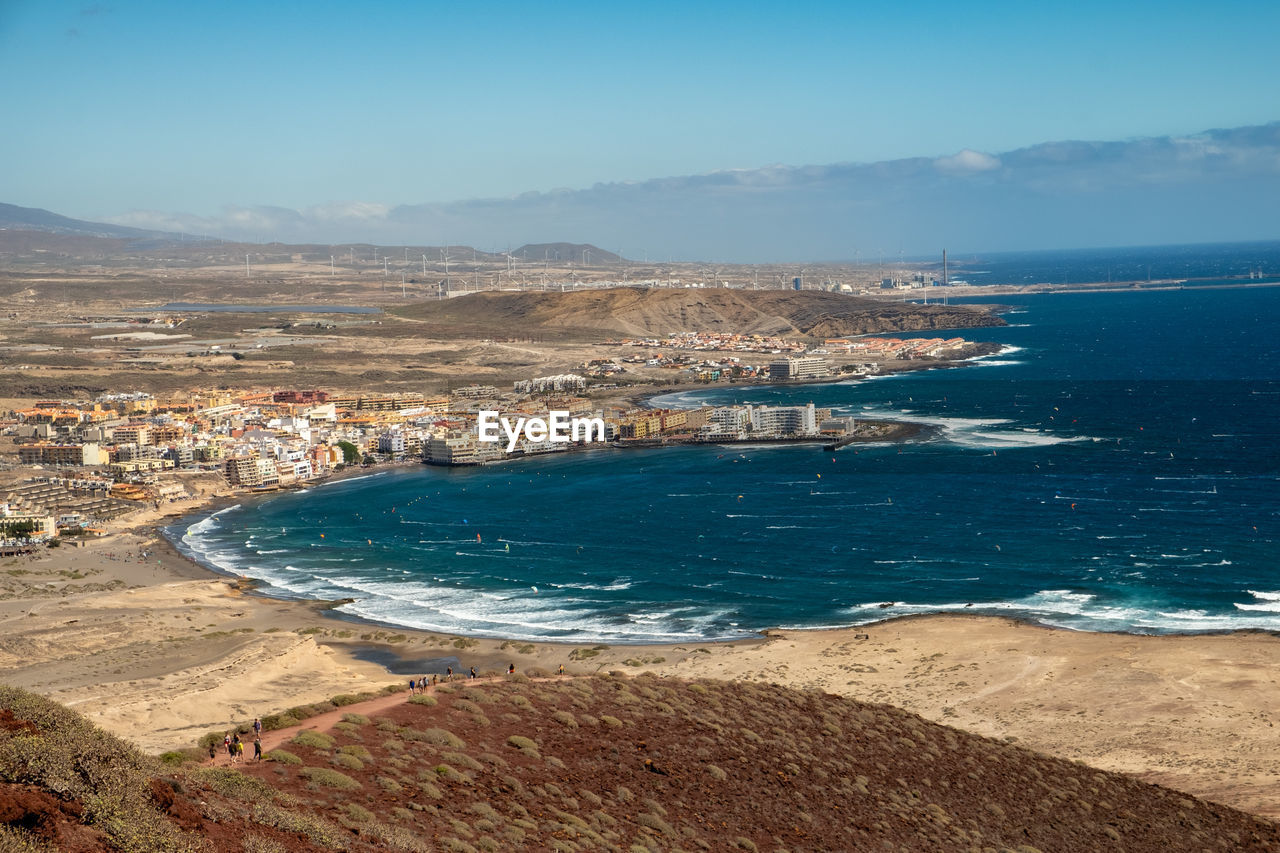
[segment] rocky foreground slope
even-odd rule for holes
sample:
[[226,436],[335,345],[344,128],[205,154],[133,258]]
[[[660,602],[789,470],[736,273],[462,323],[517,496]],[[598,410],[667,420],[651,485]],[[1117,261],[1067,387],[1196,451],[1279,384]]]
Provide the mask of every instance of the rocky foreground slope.
[[1078,851],[1279,850],[1280,827],[1255,817],[1149,784],[939,726],[895,708],[764,685],[600,676],[552,682],[455,683],[373,715],[351,706],[345,720],[326,732],[304,729],[261,763],[230,768],[146,758],[57,705],[10,688],[0,688],[0,850],[153,850],[268,851],[335,850],[763,850]]
[[672,332],[727,332],[795,336],[821,339],[848,335],[1005,325],[1002,320],[980,307],[927,305],[890,302],[822,291],[740,290],[721,288],[631,288],[627,287],[566,292],[481,292],[447,300],[425,302],[392,312],[443,329],[489,330],[493,333],[604,334],[635,336],[665,335]]

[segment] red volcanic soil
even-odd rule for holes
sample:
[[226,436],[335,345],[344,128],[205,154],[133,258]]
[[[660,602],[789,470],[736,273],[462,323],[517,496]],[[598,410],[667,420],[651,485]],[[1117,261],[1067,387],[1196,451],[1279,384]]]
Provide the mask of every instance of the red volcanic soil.
[[[1280,827],[1259,818],[1132,779],[939,726],[896,708],[765,685],[600,676],[551,681],[456,682],[415,700],[354,706],[328,731],[304,728],[268,755],[270,760],[227,767],[195,767],[145,780],[146,807],[177,829],[173,846],[128,849],[210,849],[219,851],[370,850],[892,850],[1061,851],[1280,850]],[[67,797],[24,788],[35,799],[1,810],[2,820],[31,830],[30,836],[64,843],[58,833],[97,831],[103,824],[79,819]],[[9,745],[0,734],[0,770],[13,779]],[[21,793],[16,783],[0,794],[6,806]],[[71,843],[65,850],[105,849]]]

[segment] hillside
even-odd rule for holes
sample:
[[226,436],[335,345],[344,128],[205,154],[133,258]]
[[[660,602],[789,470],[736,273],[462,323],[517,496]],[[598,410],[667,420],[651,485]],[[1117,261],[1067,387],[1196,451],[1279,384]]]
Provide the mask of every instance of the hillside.
[[629,287],[561,292],[483,292],[395,309],[393,313],[443,328],[573,334],[647,336],[686,331],[714,331],[785,335],[821,339],[849,335],[1004,325],[1004,321],[979,307],[922,305],[877,300],[821,291],[649,288]]
[[312,850],[871,850],[1157,851],[1219,849],[1263,851],[1280,849],[1280,827],[1252,816],[1132,779],[943,727],[897,709],[770,685],[605,676],[533,682],[521,675],[509,681],[457,683],[362,715],[357,704],[330,731],[270,732],[290,739],[260,764],[166,766],[93,729],[68,710],[11,688],[0,688],[0,849],[38,853],[108,849],[244,851],[254,853]]
[[178,237],[169,233],[74,219],[39,208],[30,208],[0,203],[0,229],[44,232],[74,236],[123,239],[128,240],[165,240]]

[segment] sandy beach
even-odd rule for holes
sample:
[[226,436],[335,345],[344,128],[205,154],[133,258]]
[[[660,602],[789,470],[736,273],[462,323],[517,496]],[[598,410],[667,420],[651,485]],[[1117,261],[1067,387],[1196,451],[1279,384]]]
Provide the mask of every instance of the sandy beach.
[[[155,532],[163,513],[148,511],[116,523],[105,538],[0,561],[0,679],[61,701],[106,729],[154,752],[191,745],[205,732],[343,693],[372,690],[445,667],[494,672],[513,662],[519,670],[654,672],[665,676],[740,679],[825,691],[900,706],[926,718],[1106,769],[1112,769],[1273,818],[1280,816],[1280,778],[1273,761],[1280,752],[1280,692],[1274,670],[1280,638],[1262,633],[1154,637],[1052,630],[992,617],[953,615],[901,619],[850,629],[778,632],[739,642],[656,646],[589,646],[476,639],[375,626],[333,617],[318,603],[268,599],[186,560]],[[192,511],[200,503],[166,506],[167,515]]]

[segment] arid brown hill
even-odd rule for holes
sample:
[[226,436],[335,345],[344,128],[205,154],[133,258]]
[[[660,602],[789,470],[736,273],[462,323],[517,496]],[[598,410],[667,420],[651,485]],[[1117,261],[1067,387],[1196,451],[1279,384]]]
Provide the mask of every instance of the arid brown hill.
[[437,326],[542,333],[648,336],[687,331],[713,331],[801,336],[820,339],[848,335],[1005,325],[1003,321],[980,307],[895,303],[821,291],[750,290],[681,288],[612,288],[564,292],[484,292],[397,309],[394,313]]
[[165,768],[51,703],[9,688],[0,688],[0,849],[28,851],[117,849],[242,851],[253,853],[311,850],[692,850],[1141,851],[1217,850],[1274,851],[1280,848],[1280,826],[1163,788],[940,726],[895,708],[767,685],[599,676],[540,682],[456,683],[365,717],[357,705],[330,731],[303,730],[265,761],[232,769],[195,764]]

